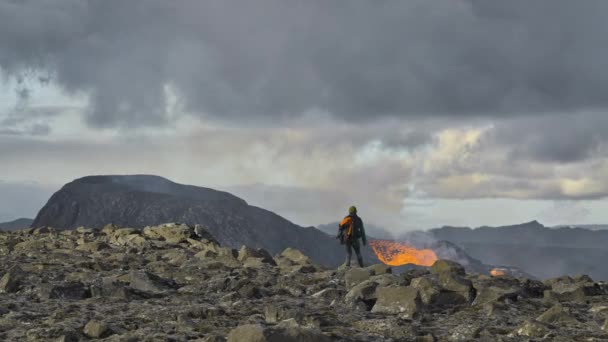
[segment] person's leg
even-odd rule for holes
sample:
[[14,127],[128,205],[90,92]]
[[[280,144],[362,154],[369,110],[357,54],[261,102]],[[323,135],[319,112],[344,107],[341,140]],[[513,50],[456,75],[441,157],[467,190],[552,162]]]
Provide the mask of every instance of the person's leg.
[[346,264],[347,267],[350,267],[352,254],[351,244],[347,241],[345,244],[346,250],[347,251]]
[[359,241],[357,238],[353,243],[353,247],[355,251],[357,257],[358,263],[360,267],[363,267],[363,259],[361,254]]

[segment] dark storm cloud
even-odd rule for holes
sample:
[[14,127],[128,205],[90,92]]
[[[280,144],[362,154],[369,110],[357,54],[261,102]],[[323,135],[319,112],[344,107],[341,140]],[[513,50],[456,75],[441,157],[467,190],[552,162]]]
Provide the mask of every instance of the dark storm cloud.
[[502,121],[497,124],[493,136],[498,144],[513,146],[510,155],[512,160],[534,160],[544,162],[572,163],[579,162],[595,157],[606,157],[605,152],[601,150],[602,144],[608,141],[608,113],[604,112],[595,113],[565,114],[547,116],[535,116]]
[[159,125],[171,119],[165,110],[164,85],[173,84],[190,112],[231,120],[258,121],[264,115],[271,121],[298,116],[308,110],[321,109],[343,119],[370,119],[380,116],[427,116],[432,114],[470,116],[505,116],[533,111],[558,112],[591,108],[605,108],[608,104],[608,23],[605,19],[608,2],[601,0],[572,1],[568,0],[522,1],[428,0],[347,2],[308,1],[179,1],[45,0],[5,1],[0,4],[0,66],[12,74],[39,70],[70,92],[89,94],[91,101],[87,119],[95,127]]

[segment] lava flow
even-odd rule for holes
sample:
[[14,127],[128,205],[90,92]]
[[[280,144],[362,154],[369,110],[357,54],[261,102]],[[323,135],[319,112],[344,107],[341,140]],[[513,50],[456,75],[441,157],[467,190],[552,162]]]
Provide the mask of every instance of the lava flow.
[[507,274],[505,269],[497,268],[495,268],[490,271],[491,276],[496,277],[501,276],[505,276]]
[[413,264],[423,266],[432,266],[434,262],[438,259],[434,251],[430,249],[417,249],[406,243],[402,243],[388,240],[371,240],[370,244],[378,259],[385,264],[392,266],[398,266],[408,264]]

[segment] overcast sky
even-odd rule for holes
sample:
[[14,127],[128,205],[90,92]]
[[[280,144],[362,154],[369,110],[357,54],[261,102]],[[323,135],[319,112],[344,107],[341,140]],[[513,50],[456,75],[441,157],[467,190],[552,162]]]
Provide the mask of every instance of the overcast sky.
[[338,220],[352,203],[357,205],[363,218],[394,231],[449,225],[504,225],[537,219],[546,224],[608,223],[608,46],[608,0],[535,0],[282,1],[114,0],[0,0],[0,221],[35,215],[51,193],[70,180],[90,174],[157,174],[178,182],[224,189],[306,226]]

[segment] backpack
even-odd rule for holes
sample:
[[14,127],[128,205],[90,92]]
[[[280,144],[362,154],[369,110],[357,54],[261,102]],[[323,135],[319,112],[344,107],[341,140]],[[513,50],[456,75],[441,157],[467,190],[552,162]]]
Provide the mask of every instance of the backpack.
[[347,241],[352,239],[355,227],[355,223],[353,218],[351,216],[347,216],[340,222],[339,227],[339,236],[341,244],[343,244]]

